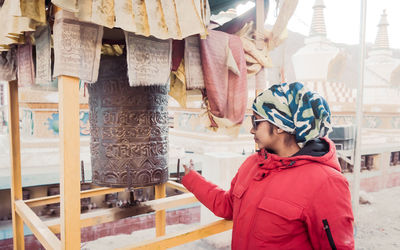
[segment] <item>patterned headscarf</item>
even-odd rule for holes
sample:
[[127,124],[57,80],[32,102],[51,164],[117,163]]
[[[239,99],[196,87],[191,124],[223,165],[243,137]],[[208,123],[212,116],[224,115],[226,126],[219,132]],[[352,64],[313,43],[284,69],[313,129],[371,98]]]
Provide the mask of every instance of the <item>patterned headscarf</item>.
[[295,134],[297,143],[302,144],[312,139],[325,136],[332,131],[329,106],[323,97],[306,89],[300,82],[295,82],[290,84],[285,83],[274,85],[257,96],[254,101],[252,108],[254,112],[266,119],[271,123],[291,134]]

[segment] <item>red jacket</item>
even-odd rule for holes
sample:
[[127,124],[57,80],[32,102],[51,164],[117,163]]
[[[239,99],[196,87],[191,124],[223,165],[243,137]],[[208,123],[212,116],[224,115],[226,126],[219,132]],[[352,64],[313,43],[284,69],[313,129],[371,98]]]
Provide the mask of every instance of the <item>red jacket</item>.
[[353,224],[353,218],[350,193],[347,181],[341,173],[333,142],[325,138],[321,138],[327,149],[325,154],[321,156],[301,155],[290,157],[280,157],[274,154],[267,153],[263,150],[247,158],[232,181],[230,191],[225,191],[207,181],[195,171],[191,171],[182,180],[183,185],[197,197],[199,201],[211,210],[216,215],[233,221],[232,249],[332,249],[327,234],[324,229],[323,220],[327,220],[336,249],[354,249]]

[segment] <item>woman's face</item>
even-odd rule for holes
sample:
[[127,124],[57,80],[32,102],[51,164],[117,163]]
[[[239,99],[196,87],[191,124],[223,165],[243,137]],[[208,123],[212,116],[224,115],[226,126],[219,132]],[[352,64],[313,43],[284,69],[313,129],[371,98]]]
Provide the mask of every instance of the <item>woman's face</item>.
[[259,149],[264,148],[269,151],[275,151],[274,149],[278,138],[276,134],[274,132],[274,125],[267,121],[262,117],[254,113],[253,112],[252,122],[253,126],[251,130],[250,129],[250,133],[254,135],[254,138],[255,142],[258,146]]

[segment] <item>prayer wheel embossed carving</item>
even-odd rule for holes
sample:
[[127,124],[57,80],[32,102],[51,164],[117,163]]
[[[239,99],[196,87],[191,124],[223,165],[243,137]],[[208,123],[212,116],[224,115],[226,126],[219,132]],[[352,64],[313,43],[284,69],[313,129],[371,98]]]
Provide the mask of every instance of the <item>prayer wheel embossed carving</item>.
[[126,57],[111,57],[103,56],[101,60],[98,81],[88,87],[89,95],[91,137],[90,146],[93,183],[100,186],[117,187],[140,187],[154,185],[166,182],[168,178],[168,113],[167,109],[168,99],[166,86],[152,86],[130,87],[127,75]]

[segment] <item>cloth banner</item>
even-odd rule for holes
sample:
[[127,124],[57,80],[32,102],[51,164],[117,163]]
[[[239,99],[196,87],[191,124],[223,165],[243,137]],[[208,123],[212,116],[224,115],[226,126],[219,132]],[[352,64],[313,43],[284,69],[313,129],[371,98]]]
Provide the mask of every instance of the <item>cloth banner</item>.
[[56,19],[53,30],[54,38],[54,49],[55,59],[53,76],[66,75],[80,78],[82,80],[89,83],[93,83],[97,81],[103,32],[103,27],[95,24],[80,22],[69,18],[74,17],[74,15],[65,11],[59,11],[56,15]]
[[198,11],[196,6],[193,1],[181,0],[175,0],[175,5],[177,12],[178,18],[178,22],[180,27],[181,33],[183,38],[196,34],[201,34],[203,37],[207,32],[205,24],[202,20],[201,15]]
[[46,21],[45,0],[33,0],[35,1],[29,0],[19,0],[21,12],[21,16],[30,18],[42,24],[46,22]]
[[38,27],[34,34],[36,43],[36,84],[48,84],[52,80],[51,77],[51,37],[49,24],[45,26]]
[[208,1],[202,0],[192,0],[190,1],[184,0],[110,0],[52,0],[56,5],[68,11],[74,12],[78,20],[84,22],[89,22],[108,27],[108,28],[119,27],[126,31],[135,33],[136,35],[153,36],[159,39],[182,39],[190,35],[199,34],[203,36],[207,33],[206,26],[209,21],[210,9]]
[[51,2],[58,7],[64,10],[71,12],[78,12],[78,0],[52,0]]
[[204,76],[204,80],[207,96],[206,101],[208,109],[208,115],[210,119],[210,128],[214,130],[218,128],[233,129],[232,134],[237,134],[239,130],[237,126],[243,122],[247,103],[247,86],[246,63],[242,43],[239,37],[218,31],[209,30],[209,36],[205,39],[200,41],[200,48],[202,65]]
[[171,72],[170,87],[169,95],[175,99],[179,104],[181,107],[186,108],[187,97],[186,84],[185,73],[184,60],[182,60],[177,70]]
[[7,0],[9,1],[4,1],[3,5],[0,9],[0,22],[1,26],[0,31],[0,50],[7,50],[10,48],[9,44],[20,44],[24,43],[24,39],[23,34],[24,31],[34,31],[38,22],[28,17],[22,16],[20,1],[12,0]]
[[132,32],[136,32],[136,25],[134,25],[135,21],[133,10],[132,0],[120,0],[114,2],[115,14],[115,26],[121,28],[126,31]]
[[125,32],[125,36],[127,47],[127,52],[128,74],[130,86],[142,86],[163,85],[167,84],[170,76],[171,68],[171,62],[172,40],[160,40],[153,38],[147,38],[142,36],[138,36],[129,32]]
[[[78,5],[79,12],[74,13],[76,18],[80,21],[83,22],[91,22],[92,20],[92,0],[79,0]],[[119,2],[118,0],[117,2]]]
[[205,88],[204,83],[202,67],[200,53],[200,47],[199,36],[196,35],[185,38],[185,47],[184,57],[185,67],[186,85],[187,89],[201,89]]
[[18,69],[17,73],[18,77],[18,84],[20,87],[32,85],[34,84],[34,79],[35,77],[33,60],[32,51],[32,45],[28,40],[28,43],[21,45],[18,46],[17,55]]
[[146,0],[146,3],[145,3],[150,31],[150,34],[160,39],[169,39],[168,28],[165,21],[164,14],[161,4],[161,1],[157,0]]
[[11,81],[16,80],[16,51],[15,49],[11,49],[8,51],[4,52],[0,52],[0,80],[3,81]]
[[115,23],[114,21],[115,17],[114,10],[114,0],[92,0],[92,22],[96,24],[104,26],[109,28],[113,28]]
[[145,2],[142,0],[133,0],[132,3],[133,14],[135,18],[135,22],[134,23],[136,26],[136,34],[146,36],[146,37],[150,35],[150,30],[148,21],[148,17],[146,9]]
[[[173,1],[169,0],[161,0],[161,4],[163,9],[165,21],[166,25],[168,29],[168,33],[170,38],[178,39],[182,39],[183,38],[180,26],[178,21],[178,17],[177,10]],[[204,32],[204,30],[200,32]]]

